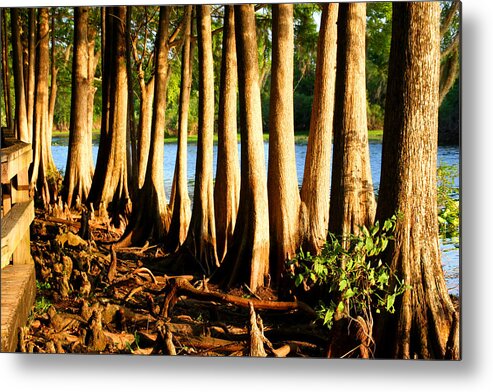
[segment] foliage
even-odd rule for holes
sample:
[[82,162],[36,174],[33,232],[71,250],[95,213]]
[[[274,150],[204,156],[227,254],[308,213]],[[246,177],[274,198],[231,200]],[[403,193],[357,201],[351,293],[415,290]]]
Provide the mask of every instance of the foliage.
[[[331,233],[320,254],[315,256],[300,250],[290,264],[296,286],[302,285],[307,289],[316,286],[324,287],[328,293],[324,301],[319,303],[317,311],[324,324],[330,329],[337,314],[355,320],[359,315],[366,320],[368,325],[372,325],[372,312],[379,313],[384,310],[393,314],[396,297],[409,288],[392,273],[388,265],[382,262],[380,257],[392,239],[398,217],[394,216],[380,227],[379,221],[371,228],[361,227],[358,235],[351,234],[341,240]],[[391,287],[392,282],[396,283]]]
[[43,282],[39,280],[36,280],[36,292],[37,290],[36,301],[34,307],[34,312],[38,314],[42,314],[46,313],[49,308],[53,303],[45,296],[52,288],[51,284],[47,281]]
[[454,84],[454,85],[445,97],[439,109],[439,144],[458,144],[460,136],[460,82],[458,78]]
[[438,192],[437,196],[438,212],[439,231],[441,238],[448,239],[458,239],[459,233],[460,210],[458,188],[455,184],[456,179],[458,176],[458,171],[457,167],[450,165],[439,165],[437,172],[437,184]]

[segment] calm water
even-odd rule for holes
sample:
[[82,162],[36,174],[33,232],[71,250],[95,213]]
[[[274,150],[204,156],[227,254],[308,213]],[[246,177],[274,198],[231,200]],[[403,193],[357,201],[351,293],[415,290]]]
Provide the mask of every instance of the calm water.
[[[452,244],[446,244],[442,243],[442,261],[450,293],[459,295],[459,249]],[[175,162],[177,151],[177,144],[172,144],[166,143],[164,146],[164,165],[165,189],[168,196],[170,194]],[[376,190],[378,190],[380,179],[380,169],[382,144],[377,142],[370,144],[370,157],[373,183]],[[52,152],[55,163],[59,170],[64,171],[66,166],[66,162],[68,151],[67,143],[68,139],[53,138]],[[459,166],[459,147],[440,146],[438,150],[438,163]],[[195,172],[197,144],[189,144],[187,149],[188,153],[188,176],[189,192],[192,196]],[[303,178],[304,164],[307,146],[306,143],[296,144],[295,152],[297,167],[297,172],[298,180],[300,184]],[[217,154],[217,145],[214,145],[214,155],[213,159],[214,173],[216,172]],[[98,144],[93,144],[93,158],[95,164],[96,162],[98,148]],[[264,143],[264,148],[266,160],[266,169],[268,161],[268,143]],[[240,144],[238,144],[239,158],[240,156]],[[458,178],[456,181],[458,187]]]

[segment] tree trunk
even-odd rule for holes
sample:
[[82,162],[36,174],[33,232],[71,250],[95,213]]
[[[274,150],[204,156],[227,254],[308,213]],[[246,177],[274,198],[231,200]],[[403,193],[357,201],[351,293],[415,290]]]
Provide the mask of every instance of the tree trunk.
[[216,235],[214,215],[213,186],[213,139],[214,117],[214,80],[212,46],[211,23],[210,6],[197,5],[197,19],[199,66],[199,113],[198,136],[194,194],[192,214],[187,237],[183,245],[188,252],[197,260],[208,275],[218,264],[216,249]]
[[36,94],[34,128],[34,158],[31,182],[36,189],[38,196],[40,196],[46,209],[49,204],[57,199],[58,187],[60,176],[54,163],[51,151],[51,133],[49,127],[49,99],[48,94],[49,88],[48,83],[50,63],[49,58],[49,12],[47,8],[41,8],[38,12],[38,38],[36,66]]
[[190,99],[191,83],[192,79],[191,46],[192,6],[188,5],[185,11],[185,18],[184,41],[182,51],[181,78],[179,113],[178,140],[178,147],[175,168],[175,174],[174,181],[175,185],[174,194],[174,198],[172,206],[172,215],[169,232],[166,239],[166,246],[170,251],[174,251],[185,241],[187,234],[188,226],[190,219],[190,199],[188,194],[187,171],[187,152],[188,120]]
[[230,287],[237,284],[248,283],[251,290],[255,291],[266,283],[269,272],[269,220],[267,186],[262,128],[261,105],[259,82],[257,48],[254,5],[235,5],[235,29],[238,64],[238,77],[240,110],[241,152],[241,174],[240,197],[237,219],[231,245],[228,250],[224,260],[214,279],[220,282],[224,287]]
[[127,139],[129,142],[127,145],[127,171],[131,177],[131,181],[130,192],[133,197],[138,188],[137,184],[138,178],[137,139],[135,125],[135,117],[134,110],[135,112],[134,95],[132,71],[132,58],[131,53],[132,47],[130,33],[132,6],[127,7],[125,38],[127,60],[126,58],[128,81],[128,99],[127,132]]
[[218,146],[216,180],[214,190],[214,205],[216,225],[218,259],[220,263],[225,256],[233,235],[236,219],[239,199],[240,179],[237,133],[237,68],[234,14],[234,7],[226,4],[225,9],[221,71],[218,122]]
[[147,166],[147,162],[149,154],[149,150],[151,134],[152,116],[152,107],[154,99],[154,89],[155,79],[153,75],[148,82],[145,82],[143,78],[139,81],[141,88],[140,107],[139,114],[138,137],[139,142],[138,149],[138,189],[141,189],[144,183]]
[[105,12],[105,44],[103,78],[103,113],[100,146],[92,184],[87,203],[93,203],[96,211],[107,206],[114,224],[119,227],[120,219],[120,214],[124,214],[129,202],[129,197],[126,164],[126,148],[127,142],[126,138],[127,114],[127,79],[125,47],[125,23],[126,7],[109,7]]
[[6,127],[12,130],[13,125],[12,112],[11,92],[10,85],[9,57],[8,44],[7,22],[6,13],[6,8],[1,13],[1,31],[2,53],[2,72],[3,80],[2,78],[5,108],[6,120]]
[[52,30],[51,39],[52,37],[51,46],[51,81],[50,85],[49,106],[49,111],[48,118],[49,124],[48,128],[49,132],[49,138],[51,141],[53,129],[54,114],[57,92],[57,80],[58,68],[56,67],[55,52],[55,39],[54,35],[55,27],[55,8],[52,9],[51,26],[51,32]]
[[35,99],[35,81],[36,47],[36,10],[33,8],[29,8],[29,21],[28,56],[29,54],[28,67],[27,92],[27,100],[26,104],[27,116],[27,123],[29,135],[29,139],[32,140],[33,136],[34,101]]
[[296,170],[294,135],[293,78],[294,32],[293,15],[293,4],[276,5],[273,8],[272,57],[272,70],[270,96],[269,129],[268,195],[269,199],[270,243],[270,254],[274,283],[279,286],[285,266],[285,261],[291,258],[295,253],[299,245],[299,222],[300,200]]
[[376,353],[377,357],[458,359],[457,317],[446,288],[441,264],[438,235],[437,210],[437,186],[436,182],[440,52],[439,18],[440,4],[431,2],[393,4],[393,21],[383,142],[381,180],[377,213],[377,219],[383,221],[398,212],[400,216],[397,222],[394,242],[390,243],[384,258],[396,275],[406,284],[412,286],[396,302],[396,312],[376,320]]
[[334,132],[331,193],[330,198],[329,231],[337,235],[345,236],[351,233],[357,233],[362,225],[369,227],[374,223],[375,205],[370,167],[366,107],[365,49],[366,3],[339,4],[337,62],[334,115]]
[[166,94],[168,51],[169,7],[161,6],[160,11],[158,32],[156,39],[156,49],[155,90],[151,130],[151,137],[147,167],[143,188],[136,194],[136,203],[134,203],[129,225],[119,242],[119,246],[136,245],[141,245],[149,239],[155,242],[161,242],[169,227],[169,214],[167,210],[164,183],[164,145],[163,141],[164,137],[166,102]]
[[20,25],[19,10],[16,8],[11,8],[11,31],[13,63],[14,82],[15,90],[15,126],[17,137],[20,140],[30,143],[31,139],[29,136],[29,132],[27,120],[27,112],[23,66],[22,53],[22,46],[20,34]]
[[87,162],[90,167],[91,178],[94,173],[94,167],[92,149],[92,138],[94,114],[94,99],[97,89],[94,85],[94,79],[96,70],[102,50],[100,49],[95,53],[96,33],[96,29],[89,24],[88,29],[88,84],[89,88],[87,98],[88,101],[87,106],[87,136],[88,140],[86,144],[87,149]]
[[310,130],[306,155],[303,181],[301,191],[301,226],[302,246],[305,251],[309,251],[315,254],[319,252],[326,239],[329,219],[330,170],[332,139],[334,97],[335,83],[337,22],[338,4],[323,4],[321,24],[317,47],[317,59],[314,95],[310,123]]
[[74,50],[72,72],[72,94],[70,124],[69,147],[64,184],[65,200],[69,207],[73,206],[77,200],[81,203],[85,203],[91,186],[91,169],[92,163],[88,160],[92,158],[86,153],[91,146],[87,145],[90,139],[86,136],[92,131],[88,128],[88,117],[89,91],[91,87],[89,85],[89,50],[88,39],[89,7],[75,7],[74,14]]

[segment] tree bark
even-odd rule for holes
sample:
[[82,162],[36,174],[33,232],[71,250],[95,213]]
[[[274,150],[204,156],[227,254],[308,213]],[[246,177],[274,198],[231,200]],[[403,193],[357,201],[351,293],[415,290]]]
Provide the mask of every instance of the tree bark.
[[185,11],[185,22],[182,53],[181,78],[178,135],[178,147],[175,168],[175,176],[174,180],[175,186],[172,207],[172,214],[169,232],[166,239],[166,246],[170,251],[174,251],[185,241],[187,234],[188,226],[190,219],[190,199],[188,194],[187,171],[187,152],[188,120],[192,77],[191,46],[192,6],[188,5]]
[[125,36],[127,73],[128,77],[128,104],[127,127],[127,171],[130,176],[130,192],[133,197],[138,188],[138,167],[137,144],[137,138],[135,126],[135,111],[132,64],[132,51],[130,32],[132,13],[132,6],[127,7]]
[[8,46],[8,41],[6,9],[4,9],[1,14],[1,31],[2,53],[2,72],[3,80],[2,78],[3,88],[3,96],[5,105],[6,123],[6,127],[12,130],[13,125],[12,112],[11,92],[10,85],[9,55]]
[[72,72],[72,94],[70,123],[69,146],[64,184],[65,201],[71,208],[77,200],[81,203],[85,203],[91,186],[91,171],[92,163],[88,160],[92,158],[86,153],[92,147],[87,145],[90,140],[87,135],[92,133],[88,126],[88,111],[90,86],[89,81],[89,46],[88,39],[89,7],[74,7],[74,50]]
[[197,18],[199,73],[199,118],[196,168],[194,193],[192,214],[186,240],[183,245],[188,251],[199,263],[207,274],[211,273],[214,268],[218,266],[218,261],[216,251],[216,235],[214,213],[213,188],[213,139],[214,117],[214,80],[212,46],[211,23],[210,6],[197,5]]
[[152,107],[154,99],[154,87],[155,79],[153,75],[146,83],[143,78],[139,80],[140,86],[140,105],[138,131],[139,138],[138,153],[138,189],[142,188],[144,183],[147,166],[147,162],[149,154],[150,139],[152,120]]
[[237,130],[237,68],[234,14],[234,8],[230,5],[225,5],[225,13],[223,35],[223,40],[218,117],[218,145],[216,179],[214,190],[214,205],[216,225],[218,259],[221,263],[225,256],[233,235],[236,219],[239,199],[240,179],[240,174],[238,153]]
[[96,211],[107,206],[115,226],[119,226],[121,214],[124,214],[129,202],[129,197],[126,164],[127,157],[126,153],[127,99],[127,77],[125,48],[125,23],[126,7],[109,7],[105,12],[105,45],[103,75],[103,113],[100,145],[93,180],[87,202],[93,204]]
[[15,92],[15,126],[17,137],[20,140],[30,143],[31,139],[29,136],[29,132],[27,120],[27,112],[24,75],[23,69],[22,48],[20,33],[20,25],[19,10],[16,8],[11,8],[11,33],[13,57],[13,68]]
[[270,245],[270,253],[273,281],[278,285],[285,269],[285,261],[291,258],[295,253],[299,245],[299,222],[300,198],[296,169],[294,134],[293,73],[294,37],[293,4],[276,5],[273,8],[272,57],[272,70],[270,96],[269,129],[268,195],[269,199]]
[[50,87],[48,120],[49,122],[48,131],[49,129],[49,139],[51,140],[53,131],[54,113],[56,101],[57,91],[57,82],[58,68],[56,67],[55,50],[55,39],[54,35],[55,27],[55,8],[52,9],[51,24],[51,61],[51,78]]
[[303,181],[301,191],[301,240],[303,249],[314,254],[319,252],[326,239],[329,219],[330,171],[333,119],[334,96],[335,84],[337,22],[338,4],[323,4],[320,32],[317,45],[317,58],[314,95],[310,123],[310,130],[306,155]]
[[164,186],[164,137],[166,102],[166,90],[168,62],[168,51],[169,6],[160,6],[159,24],[156,43],[155,93],[154,98],[149,153],[146,173],[143,186],[136,196],[136,202],[133,206],[130,222],[117,246],[141,245],[148,240],[155,242],[162,241],[169,227],[169,217]]
[[101,56],[102,48],[95,52],[96,36],[96,30],[89,22],[88,31],[88,82],[89,88],[87,98],[88,101],[87,106],[87,136],[88,140],[86,144],[87,148],[87,161],[90,168],[91,178],[94,173],[94,167],[92,149],[92,138],[94,114],[94,100],[97,89],[94,85],[94,79],[97,66]]
[[332,181],[330,197],[329,231],[337,235],[345,236],[351,233],[355,234],[359,232],[359,227],[364,225],[368,227],[374,223],[375,205],[370,165],[366,111],[365,49],[366,4],[362,3],[339,4],[337,62],[334,115],[334,132],[332,172]]
[[49,12],[47,8],[41,8],[38,12],[38,38],[36,66],[36,95],[35,108],[34,131],[34,149],[33,170],[31,180],[31,184],[44,203],[45,208],[57,198],[60,175],[54,163],[51,151],[51,133],[49,127],[49,99],[48,94],[49,88],[48,83],[50,63],[49,58]]
[[262,128],[261,105],[259,82],[257,48],[254,5],[235,5],[235,29],[238,64],[238,76],[240,111],[241,151],[241,174],[240,197],[237,219],[231,245],[228,250],[224,260],[214,279],[227,288],[237,284],[248,283],[253,292],[265,284],[269,274],[269,223],[267,186]]
[[27,92],[26,108],[27,112],[27,123],[30,141],[33,137],[34,99],[35,101],[35,75],[36,53],[36,10],[33,8],[29,8],[29,21],[28,56],[29,54],[28,67]]
[[400,217],[397,222],[394,242],[390,243],[384,257],[393,272],[406,284],[412,286],[396,302],[396,312],[377,319],[376,327],[376,356],[381,357],[406,358],[446,358],[450,352],[453,359],[458,359],[457,317],[447,291],[441,265],[438,235],[437,210],[437,187],[436,180],[440,55],[439,13],[441,5],[431,2],[393,4],[392,40],[389,63],[389,78],[385,111],[381,179],[377,216],[381,222],[398,212]]

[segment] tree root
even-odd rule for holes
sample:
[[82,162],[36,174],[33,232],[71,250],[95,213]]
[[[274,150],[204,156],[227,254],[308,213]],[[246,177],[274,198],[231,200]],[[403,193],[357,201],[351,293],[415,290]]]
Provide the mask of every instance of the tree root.
[[197,299],[204,299],[224,303],[228,303],[249,309],[250,303],[258,310],[289,311],[300,311],[307,314],[311,317],[316,318],[317,316],[316,312],[308,305],[300,301],[284,302],[286,301],[271,301],[245,298],[219,292],[203,291],[196,289],[185,279],[178,278],[173,282],[178,294],[183,294],[189,297]]

